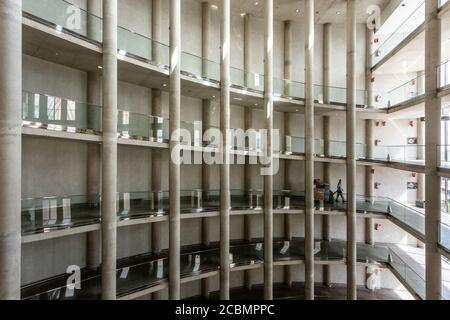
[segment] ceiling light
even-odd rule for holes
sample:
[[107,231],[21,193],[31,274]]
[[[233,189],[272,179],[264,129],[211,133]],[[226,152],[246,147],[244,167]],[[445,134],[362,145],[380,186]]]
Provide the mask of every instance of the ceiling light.
[[99,66],[96,67],[99,69],[103,69],[103,67],[99,65]]
[[301,11],[298,9],[296,9],[296,13],[299,13]]
[[259,5],[259,2],[255,2],[255,6]]
[[336,12],[337,15],[341,15],[341,12],[339,11]]
[[240,14],[242,18],[243,17],[247,14],[245,13],[242,13]]
[[216,5],[211,5],[211,8],[216,10],[217,8],[218,10],[218,6]]
[[167,83],[166,85],[164,82],[163,87],[167,87]]

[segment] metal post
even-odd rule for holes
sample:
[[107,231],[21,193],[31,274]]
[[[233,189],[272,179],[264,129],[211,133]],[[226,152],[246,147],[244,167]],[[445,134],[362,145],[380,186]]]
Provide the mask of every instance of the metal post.
[[0,2],[0,131],[0,300],[20,300],[21,270],[21,185],[22,141],[21,128],[22,124],[21,109],[22,85],[22,0],[6,0]]
[[116,204],[117,182],[117,0],[105,0],[103,4],[103,114],[102,118],[103,132],[102,157],[102,298],[105,300],[112,300],[116,299],[116,266],[117,244],[117,211]]

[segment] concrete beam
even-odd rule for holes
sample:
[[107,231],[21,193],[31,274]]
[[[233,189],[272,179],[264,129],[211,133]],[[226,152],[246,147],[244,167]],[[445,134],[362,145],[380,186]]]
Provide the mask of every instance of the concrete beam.
[[117,85],[117,0],[105,0],[103,4],[103,109],[102,118],[103,132],[102,155],[102,264],[102,299],[107,300],[116,300],[116,266],[117,244],[117,210],[116,205],[117,183],[117,100],[118,93]]
[[0,2],[0,50],[1,54],[0,63],[0,300],[20,300],[21,273],[21,189],[22,137],[21,133],[22,119],[21,113],[22,81],[22,0],[6,0]]

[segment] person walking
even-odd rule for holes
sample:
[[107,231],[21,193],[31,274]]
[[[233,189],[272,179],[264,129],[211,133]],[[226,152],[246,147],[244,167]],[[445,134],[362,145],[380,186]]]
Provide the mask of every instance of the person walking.
[[337,194],[336,198],[336,202],[338,202],[339,198],[341,197],[343,202],[345,203],[345,200],[343,191],[344,191],[342,187],[342,180],[340,179],[338,183],[337,188],[336,194]]

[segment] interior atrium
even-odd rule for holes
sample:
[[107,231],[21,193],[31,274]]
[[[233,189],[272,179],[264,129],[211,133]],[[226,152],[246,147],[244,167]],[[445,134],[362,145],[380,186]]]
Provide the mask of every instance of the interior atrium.
[[450,0],[239,0],[0,0],[0,300],[253,300],[415,300],[448,300],[450,294]]

